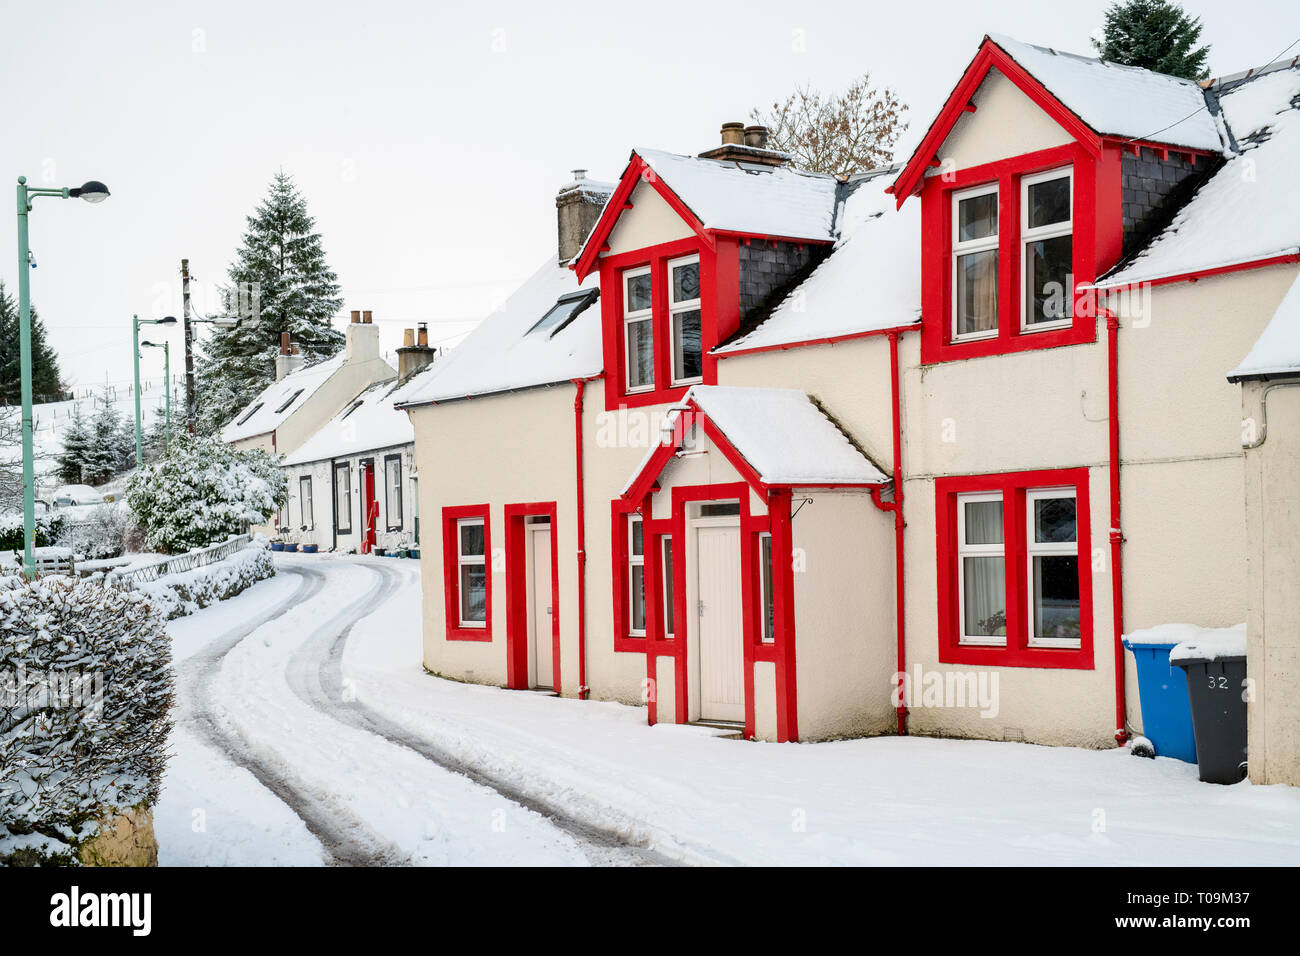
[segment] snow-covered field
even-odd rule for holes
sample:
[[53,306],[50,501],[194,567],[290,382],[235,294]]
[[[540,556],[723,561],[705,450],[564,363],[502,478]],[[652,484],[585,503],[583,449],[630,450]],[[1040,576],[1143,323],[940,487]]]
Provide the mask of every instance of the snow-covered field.
[[645,725],[644,710],[611,703],[583,702],[445,681],[426,675],[421,667],[418,562],[284,555],[280,575],[231,600],[171,623],[181,677],[178,728],[156,820],[163,865],[371,863],[554,864],[669,862],[736,864],[879,864],[1300,865],[1300,790],[1284,787],[1200,784],[1194,767],[1170,759],[1142,760],[1127,754],[990,742],[890,737],[801,746],[745,743],[704,728]]

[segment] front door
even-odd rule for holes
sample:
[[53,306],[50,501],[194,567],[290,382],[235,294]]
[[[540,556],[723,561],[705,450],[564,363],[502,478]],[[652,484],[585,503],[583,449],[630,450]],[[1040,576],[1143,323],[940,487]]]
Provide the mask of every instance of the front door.
[[529,632],[528,639],[531,657],[530,664],[534,687],[554,689],[552,578],[551,555],[551,530],[549,525],[530,526],[528,538],[528,561],[530,568],[528,595],[529,610],[528,615]]
[[376,528],[379,508],[376,496],[376,487],[373,458],[361,463],[362,487],[362,503],[363,515],[361,553],[368,554],[372,552],[376,543]]
[[744,721],[743,663],[743,639],[739,527],[733,525],[701,525],[696,528],[697,603],[700,719],[707,720]]

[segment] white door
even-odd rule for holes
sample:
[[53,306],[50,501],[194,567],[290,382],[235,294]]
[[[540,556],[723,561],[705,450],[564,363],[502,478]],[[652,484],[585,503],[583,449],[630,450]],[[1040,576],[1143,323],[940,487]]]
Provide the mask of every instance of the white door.
[[531,653],[530,670],[533,675],[533,687],[554,688],[553,659],[551,537],[550,527],[542,526],[529,531],[529,562],[531,569],[529,584],[529,644]]
[[742,612],[739,527],[733,526],[700,526],[696,528],[697,608],[699,659],[699,695],[701,720],[744,721]]

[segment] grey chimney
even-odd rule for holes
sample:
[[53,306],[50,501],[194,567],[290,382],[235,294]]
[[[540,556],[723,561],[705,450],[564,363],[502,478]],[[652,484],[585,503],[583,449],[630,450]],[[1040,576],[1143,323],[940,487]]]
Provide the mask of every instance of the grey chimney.
[[700,153],[700,158],[774,166],[790,164],[792,156],[769,148],[769,132],[767,127],[759,125],[746,126],[739,122],[727,122],[721,126],[721,145]]
[[291,343],[290,332],[281,332],[280,350],[276,357],[275,366],[275,381],[280,381],[304,365],[304,359],[297,345]]
[[558,248],[557,259],[559,264],[565,264],[575,258],[598,221],[606,203],[615,188],[611,185],[586,179],[586,169],[574,169],[574,180],[560,189],[556,196]]
[[436,350],[430,347],[428,343],[427,323],[420,322],[417,329],[404,329],[404,345],[397,350],[398,360],[398,384],[404,383],[414,374],[429,365],[436,357]]

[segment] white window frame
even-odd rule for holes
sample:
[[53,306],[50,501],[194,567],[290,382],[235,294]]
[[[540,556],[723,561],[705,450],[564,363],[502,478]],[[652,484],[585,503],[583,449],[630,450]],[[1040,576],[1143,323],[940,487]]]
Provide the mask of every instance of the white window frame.
[[[1025,493],[1026,529],[1025,573],[1028,646],[1057,648],[1080,649],[1082,635],[1078,639],[1058,638],[1039,638],[1036,633],[1036,617],[1034,613],[1034,578],[1033,559],[1038,556],[1078,556],[1078,529],[1079,523],[1077,490],[1073,485],[1060,487],[1027,489]],[[1076,513],[1075,540],[1070,542],[1036,542],[1035,515],[1035,502],[1040,499],[1070,498],[1075,501]],[[1082,614],[1082,592],[1080,596]]]
[[[1029,312],[1028,259],[1026,250],[1030,242],[1073,234],[1072,219],[1073,215],[1074,181],[1072,164],[1051,170],[1022,177],[1020,181],[1020,235],[1019,239],[1020,315],[1020,331],[1024,334],[1072,327],[1073,314],[1052,322],[1028,323]],[[1069,181],[1069,201],[1070,217],[1065,221],[1031,229],[1028,224],[1030,211],[1028,196],[1031,185],[1061,178],[1063,174]],[[1072,313],[1074,289],[1066,289],[1067,311]]]
[[309,530],[314,530],[314,495],[312,475],[300,475],[299,480],[299,498],[301,523]]
[[[472,526],[485,527],[484,517],[468,517],[456,519],[457,573],[457,615],[460,627],[486,629],[487,621],[468,621],[463,618],[465,605],[464,594],[460,592],[464,587],[463,568],[467,566],[483,566],[485,571],[485,588],[489,586],[487,578],[486,546],[482,555],[466,555],[463,551],[463,541],[462,528]],[[486,531],[483,539],[486,545]]]
[[[958,282],[958,256],[990,250],[1000,253],[1000,237],[1004,225],[1000,200],[1000,183],[994,182],[952,192],[951,197],[951,216],[952,222],[950,267],[951,308],[950,325],[952,342],[975,341],[997,337],[1001,318],[1001,271],[1004,264],[999,260],[998,264],[999,276],[998,301],[993,329],[962,334],[958,332],[959,313]],[[960,241],[960,201],[988,194],[994,195],[997,200],[997,228],[991,237]]]
[[[627,516],[627,539],[628,561],[627,579],[628,597],[628,632],[630,636],[639,637],[647,636],[645,627],[637,628],[633,625],[634,613],[635,579],[632,571],[633,567],[642,567],[643,599],[642,603],[644,616],[645,606],[644,586],[645,580],[644,564],[645,556],[645,540],[643,519],[640,514],[632,513]],[[633,552],[633,529],[634,525],[640,525],[642,530],[642,548],[640,556]]]
[[966,539],[965,505],[969,503],[995,501],[1001,503],[1003,508],[1003,529],[1005,525],[1007,503],[1001,491],[960,493],[957,497],[957,536],[956,547],[957,559],[958,615],[959,644],[974,646],[1007,647],[1007,636],[969,635],[965,633],[966,616],[965,611],[965,584],[964,561],[966,557],[998,557],[1002,559],[1004,568],[1004,586],[1006,582],[1006,549],[1005,530],[1002,543],[968,545]]
[[[654,282],[652,268],[648,265],[624,270],[622,274],[623,310],[622,330],[625,373],[625,390],[628,395],[652,391],[656,388],[656,358],[653,351],[654,347],[653,290]],[[632,365],[629,333],[632,323],[649,322],[651,333],[652,362],[650,383],[632,386],[631,375]],[[629,310],[628,280],[643,275],[651,276],[651,307],[643,310]]]
[[[768,617],[767,610],[769,602],[773,601],[773,597],[765,583],[763,571],[763,552],[764,542],[767,541],[770,555],[772,537],[769,532],[761,532],[758,537],[758,573],[760,602],[759,607],[759,616],[760,642],[764,644],[773,644],[775,640],[775,617],[773,612],[772,621],[772,633],[770,637],[766,632]],[[775,554],[772,558],[772,570],[773,584],[775,584]]]
[[[668,316],[670,377],[672,387],[701,383],[703,379],[703,336],[701,298],[698,296],[693,299],[678,301],[674,299],[673,268],[693,263],[699,266],[700,258],[698,254],[694,254],[669,260],[666,264],[666,276],[669,301]],[[676,378],[677,339],[674,321],[677,314],[692,311],[701,312],[701,375],[685,378]]]
[[[665,639],[674,639],[676,630],[668,630],[668,624],[670,617],[675,617],[675,608],[669,609],[672,604],[673,574],[669,573],[665,558],[668,551],[672,546],[673,538],[669,535],[663,535],[660,540],[660,551],[661,567],[663,616]],[[678,556],[674,553],[673,557],[674,567]]]
[[[404,527],[404,503],[402,495],[403,488],[401,478],[402,460],[400,455],[387,455],[384,459],[384,477],[385,493],[384,498],[385,524],[386,530],[390,532],[399,531]],[[392,521],[393,513],[394,495],[396,500],[396,509],[399,520],[395,525]],[[390,465],[396,465],[395,473],[390,471]]]

